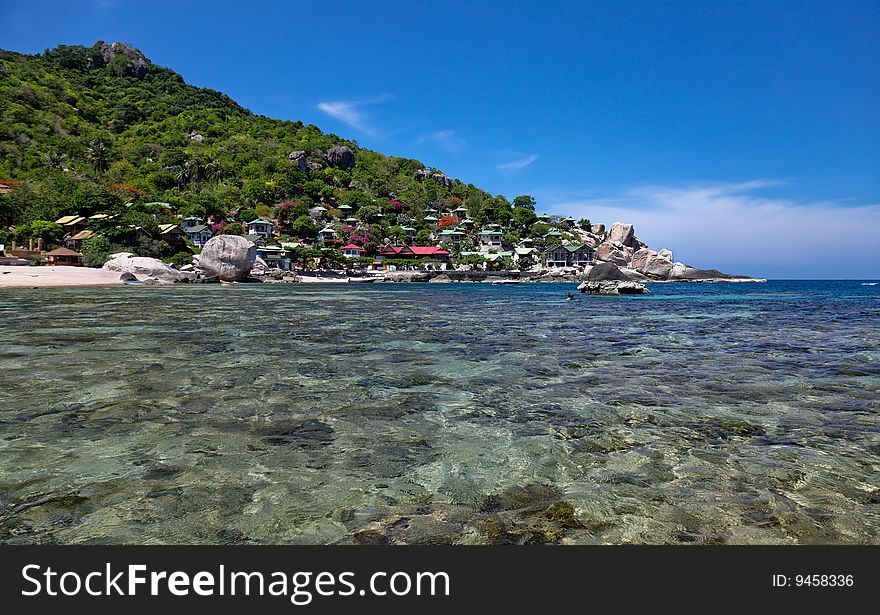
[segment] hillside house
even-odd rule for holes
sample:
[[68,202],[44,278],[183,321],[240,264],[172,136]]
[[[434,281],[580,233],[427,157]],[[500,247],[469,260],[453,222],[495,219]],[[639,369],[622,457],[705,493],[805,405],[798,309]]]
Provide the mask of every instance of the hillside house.
[[361,247],[353,244],[349,244],[341,248],[343,257],[348,258],[358,258],[364,256],[365,250]]
[[250,235],[257,235],[263,237],[264,239],[268,239],[272,237],[274,230],[274,222],[261,218],[256,219],[247,223],[248,233]]
[[179,249],[185,247],[185,234],[178,224],[161,224],[159,227],[159,239],[166,242],[171,246]]
[[501,249],[502,245],[501,239],[503,235],[501,231],[492,229],[490,230],[482,230],[479,234],[479,240],[481,245],[481,249],[488,250],[496,250]]
[[185,234],[191,243],[198,248],[202,248],[213,236],[213,232],[211,228],[204,224],[196,224],[185,228]]

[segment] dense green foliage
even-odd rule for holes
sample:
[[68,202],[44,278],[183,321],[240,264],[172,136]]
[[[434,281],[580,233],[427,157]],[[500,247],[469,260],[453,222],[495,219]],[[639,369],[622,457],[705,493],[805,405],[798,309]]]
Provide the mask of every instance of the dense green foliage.
[[[218,91],[187,85],[178,73],[150,63],[139,51],[123,45],[98,43],[91,47],[63,46],[32,56],[0,50],[0,178],[19,183],[8,194],[0,195],[0,227],[5,229],[39,220],[52,221],[63,215],[118,211],[127,203],[168,202],[182,215],[246,218],[254,215],[270,216],[288,225],[319,204],[330,210],[348,204],[359,221],[382,226],[409,225],[424,231],[423,208],[463,205],[478,224],[494,218],[496,208],[502,217],[513,215],[508,201],[456,180],[451,186],[415,176],[425,166],[416,160],[385,156],[301,122],[277,120],[255,115]],[[350,169],[333,168],[321,155],[339,144],[355,151],[356,165]],[[309,162],[322,164],[324,168],[303,170],[287,155],[294,151],[305,151]],[[284,215],[279,206],[285,204],[295,215]]]

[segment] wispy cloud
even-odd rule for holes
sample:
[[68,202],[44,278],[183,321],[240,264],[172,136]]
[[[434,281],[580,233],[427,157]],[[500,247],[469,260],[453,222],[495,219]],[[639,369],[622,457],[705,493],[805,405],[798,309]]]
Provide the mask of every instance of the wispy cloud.
[[418,138],[416,142],[419,145],[430,143],[451,154],[460,154],[465,148],[467,144],[465,139],[458,134],[455,130],[448,129],[444,129],[425,134]]
[[317,108],[321,111],[339,121],[344,123],[369,136],[379,136],[379,131],[373,124],[369,115],[363,108],[390,100],[390,95],[384,94],[369,99],[341,101],[326,101],[317,103]]
[[536,193],[545,209],[608,224],[618,221],[633,223],[640,238],[655,249],[666,247],[672,249],[677,260],[699,267],[716,267],[724,271],[769,277],[864,278],[880,276],[875,243],[870,238],[880,237],[880,204],[853,205],[842,200],[804,202],[759,194],[760,189],[778,186],[784,183],[770,180],[757,180],[741,183],[722,183],[685,186],[643,186],[600,197],[572,198]]
[[534,163],[539,157],[537,154],[520,154],[519,157],[511,161],[496,165],[496,168],[503,173],[512,173],[523,169]]

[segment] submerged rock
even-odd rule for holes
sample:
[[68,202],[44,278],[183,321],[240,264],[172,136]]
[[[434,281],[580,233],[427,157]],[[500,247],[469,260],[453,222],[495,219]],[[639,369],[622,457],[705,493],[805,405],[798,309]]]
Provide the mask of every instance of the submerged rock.
[[198,261],[198,268],[206,277],[216,276],[223,281],[241,281],[246,279],[253,268],[256,257],[256,246],[244,237],[233,235],[220,235],[212,238],[205,244]]

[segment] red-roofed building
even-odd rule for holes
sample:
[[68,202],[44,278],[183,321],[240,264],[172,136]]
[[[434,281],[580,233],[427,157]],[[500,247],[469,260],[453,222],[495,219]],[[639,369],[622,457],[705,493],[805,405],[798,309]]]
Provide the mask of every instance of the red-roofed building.
[[349,244],[341,247],[343,257],[350,258],[357,258],[363,256],[365,252],[364,248],[353,244]]
[[424,258],[436,260],[443,263],[447,263],[449,255],[448,251],[439,246],[393,246],[389,245],[384,247],[380,250],[379,255],[385,258],[392,259],[396,258],[411,259],[420,259]]

